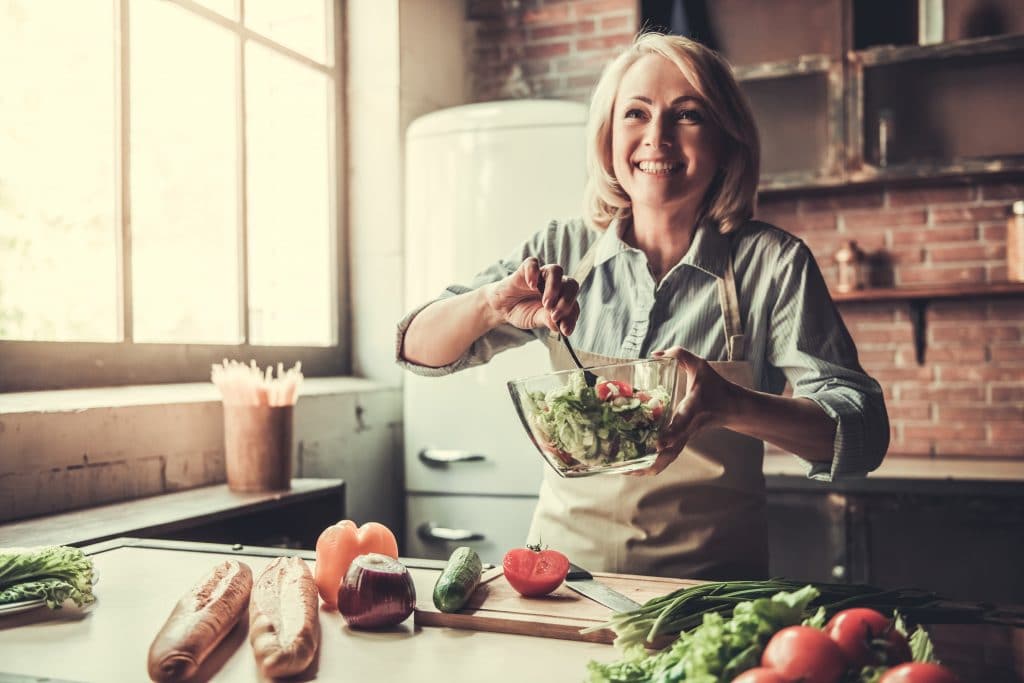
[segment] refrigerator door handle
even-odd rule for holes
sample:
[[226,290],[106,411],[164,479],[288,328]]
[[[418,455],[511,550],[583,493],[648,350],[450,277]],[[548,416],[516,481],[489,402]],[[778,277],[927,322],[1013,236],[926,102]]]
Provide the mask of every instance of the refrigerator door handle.
[[429,467],[446,467],[451,463],[482,461],[486,459],[485,455],[462,450],[449,449],[424,448],[418,452],[419,460]]
[[485,538],[483,534],[466,529],[457,529],[439,526],[436,525],[431,522],[426,522],[417,527],[417,533],[421,540],[428,542],[446,542],[481,541]]

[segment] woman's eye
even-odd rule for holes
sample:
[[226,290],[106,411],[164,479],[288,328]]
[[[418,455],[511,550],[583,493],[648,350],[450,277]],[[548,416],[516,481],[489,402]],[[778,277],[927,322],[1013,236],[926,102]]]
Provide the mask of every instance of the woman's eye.
[[704,116],[698,109],[687,109],[678,112],[677,115],[678,120],[693,123],[700,123],[704,121]]
[[643,118],[644,114],[643,110],[635,109],[630,109],[625,112],[624,118]]

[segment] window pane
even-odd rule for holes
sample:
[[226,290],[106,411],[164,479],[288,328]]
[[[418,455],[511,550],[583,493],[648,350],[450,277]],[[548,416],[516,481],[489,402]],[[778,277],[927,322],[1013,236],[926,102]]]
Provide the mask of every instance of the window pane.
[[199,4],[204,6],[216,12],[229,19],[237,21],[239,17],[238,14],[238,0],[194,0]]
[[255,344],[331,345],[335,342],[333,261],[336,251],[332,223],[329,161],[332,141],[329,105],[333,91],[328,77],[250,42],[246,50],[248,220],[250,339]]
[[329,0],[291,0],[285,3],[278,0],[245,0],[245,23],[248,28],[308,57],[322,63],[328,63],[332,58],[332,51],[328,43]]
[[131,176],[134,339],[149,342],[237,343],[241,341],[239,307],[237,124],[236,101],[236,37],[210,22],[160,0],[132,0],[131,10]]
[[112,341],[117,340],[118,310],[114,159],[115,150],[113,17],[111,2],[70,3],[53,0],[0,0],[0,339]]

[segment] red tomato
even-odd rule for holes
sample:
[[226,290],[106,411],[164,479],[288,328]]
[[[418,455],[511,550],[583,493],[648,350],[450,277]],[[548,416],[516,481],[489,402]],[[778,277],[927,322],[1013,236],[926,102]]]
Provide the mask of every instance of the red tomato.
[[814,628],[803,626],[791,626],[783,629],[776,633],[769,642],[762,656],[761,666],[773,669],[787,679],[798,680],[802,683],[838,683],[845,670],[845,663],[842,651],[824,632]]
[[507,552],[503,560],[504,575],[510,585],[523,596],[536,597],[545,595],[556,589],[563,581],[568,573],[569,563],[565,555],[557,551],[548,549],[542,550],[535,546],[513,549]]
[[960,683],[959,678],[949,670],[939,665],[930,663],[914,662],[899,665],[885,672],[878,683]]
[[628,398],[633,397],[633,388],[628,382],[615,380],[608,380],[597,384],[595,388],[596,394],[600,401],[611,400],[620,396]]
[[846,658],[848,665],[858,668],[868,665],[886,665],[890,666],[911,661],[911,652],[906,637],[894,628],[893,621],[875,610],[866,608],[851,608],[838,613],[829,621],[824,630],[837,644]]
[[746,671],[732,681],[732,683],[793,683],[773,669],[763,667],[757,667]]

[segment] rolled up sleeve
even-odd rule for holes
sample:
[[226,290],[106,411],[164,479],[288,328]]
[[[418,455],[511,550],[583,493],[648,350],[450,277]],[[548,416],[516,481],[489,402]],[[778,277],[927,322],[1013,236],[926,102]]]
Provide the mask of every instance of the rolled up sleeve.
[[554,240],[559,224],[553,221],[549,226],[515,248],[509,255],[480,272],[467,284],[453,284],[446,288],[437,298],[420,305],[399,321],[396,333],[395,359],[397,364],[412,373],[424,376],[442,376],[484,364],[499,352],[519,346],[538,338],[535,331],[519,329],[511,325],[499,326],[476,340],[464,354],[452,363],[441,367],[424,366],[409,361],[403,357],[402,352],[406,333],[416,315],[435,302],[476,290],[483,286],[503,279],[514,272],[527,257],[536,256],[544,263],[550,259],[550,246]]
[[828,292],[825,282],[811,253],[802,242],[796,241],[778,279],[776,304],[773,308],[767,361],[784,373],[793,390],[793,396],[813,400],[836,424],[832,463],[807,462],[809,478],[827,481],[843,477],[862,476],[878,468],[889,446],[890,428],[882,390],[877,381],[867,375],[861,368],[854,343]]

